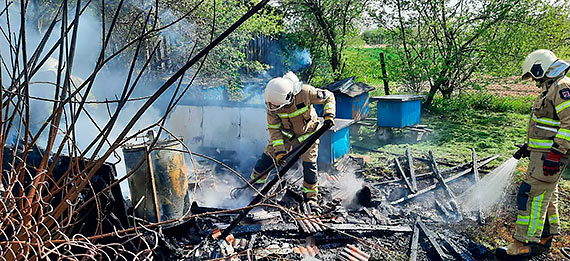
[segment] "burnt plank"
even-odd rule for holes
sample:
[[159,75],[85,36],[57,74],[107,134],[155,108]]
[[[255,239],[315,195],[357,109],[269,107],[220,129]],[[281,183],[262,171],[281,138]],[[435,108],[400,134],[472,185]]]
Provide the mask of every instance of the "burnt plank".
[[418,225],[418,221],[420,220],[420,217],[417,217],[414,225],[413,232],[410,249],[410,256],[409,261],[416,261],[417,259],[417,254],[419,239],[419,235],[420,229]]
[[[472,148],[472,158],[473,172],[475,180],[476,183],[480,182],[478,161],[477,158],[478,158],[476,152],[474,148]],[[479,205],[478,208],[478,221],[480,224],[484,224],[484,220],[483,213],[481,207],[481,205]]]
[[439,256],[442,260],[446,260],[450,259],[445,253],[437,241],[436,238],[435,234],[430,230],[427,227],[421,220],[422,219],[417,219],[417,223],[423,231],[427,238],[430,243],[436,251]]
[[[379,225],[357,224],[343,224],[323,223],[319,225],[324,229],[329,229],[343,231],[371,231],[394,232],[412,232],[412,227],[404,225],[394,226]],[[233,232],[234,235],[255,233],[262,232],[299,232],[298,227],[293,223],[281,223],[279,224],[259,224],[245,225],[237,226]]]
[[[390,202],[391,205],[395,205],[409,200],[433,190],[437,187],[437,184],[434,184],[427,187],[423,189],[418,191],[417,193],[405,196],[397,200]],[[463,171],[462,171],[453,176],[446,178],[445,181],[449,183],[467,174],[471,173],[472,169],[468,169]],[[494,156],[489,158],[481,163],[480,165],[483,166],[496,159],[500,155],[496,155]],[[430,175],[432,175],[431,172]]]
[[408,147],[406,150],[406,153],[408,165],[411,180],[412,188],[415,191],[417,191],[417,183],[416,179],[415,168],[413,164],[413,160],[410,149]]
[[406,176],[398,159],[399,158],[394,158],[395,164],[399,173],[400,173],[407,186],[408,190],[413,194],[416,192],[413,188],[409,181],[408,180]]
[[440,173],[437,166],[437,163],[433,154],[433,151],[429,150],[429,155],[432,161],[431,163],[433,172],[436,179],[437,179],[448,195],[449,197],[449,201],[456,212],[457,216],[458,215],[459,219],[463,219],[461,217],[461,212],[459,207],[456,201],[456,197],[451,189],[447,184],[445,180]]
[[[472,169],[472,164],[473,163],[469,162],[468,163],[464,163],[453,167],[447,168],[440,170],[440,174],[444,175],[445,174],[452,173],[459,170],[464,168],[468,168],[467,173],[471,173]],[[497,155],[491,156],[484,158],[479,161],[479,168],[486,165],[500,156],[498,153]],[[423,180],[429,178],[433,176],[433,172],[428,172],[430,173],[425,173],[416,175],[416,179],[419,180]],[[402,182],[402,180],[400,179],[394,179],[396,180],[392,180],[380,182],[376,183],[376,184],[380,185],[392,183],[397,182]],[[466,170],[462,171],[460,172],[462,173]]]

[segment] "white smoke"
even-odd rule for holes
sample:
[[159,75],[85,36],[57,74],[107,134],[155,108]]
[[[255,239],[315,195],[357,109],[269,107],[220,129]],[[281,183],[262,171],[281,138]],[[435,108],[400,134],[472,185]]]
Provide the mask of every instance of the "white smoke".
[[336,188],[332,193],[332,198],[338,198],[342,199],[343,206],[349,209],[354,209],[360,207],[356,198],[357,192],[362,189],[365,182],[362,178],[358,178],[355,173],[355,168],[348,168],[342,172],[332,176],[326,173],[322,173],[320,179],[322,186],[327,186]]
[[[75,55],[72,70],[72,91],[81,85],[93,72],[102,47],[101,34],[101,21],[97,10],[88,10],[80,16]],[[59,48],[30,80],[30,94],[32,98],[30,104],[31,115],[30,119],[32,135],[36,133],[52,112],[53,102],[39,100],[35,98],[54,99],[58,64]],[[130,57],[120,64],[121,61],[106,65],[102,69],[98,74],[89,93],[82,92],[80,96],[76,96],[76,100],[86,97],[86,101],[95,101],[116,100],[120,97],[127,79],[131,55],[127,52],[125,57]],[[80,149],[85,149],[100,133],[99,128],[103,128],[109,121],[111,116],[117,109],[117,103],[103,104],[90,103],[85,106],[85,110],[78,119],[75,129],[75,145]],[[129,121],[141,107],[145,100],[140,100],[127,103],[121,110],[117,121],[108,138],[109,142],[113,143]],[[166,106],[160,99],[155,105],[147,110],[131,130],[130,135],[158,121],[164,113]],[[5,37],[0,37],[0,51],[6,66],[0,66],[2,75],[2,88],[8,88],[11,84],[10,74],[16,64],[9,58],[11,53],[10,46]],[[41,31],[27,23],[26,39],[28,59],[37,47],[43,36]],[[132,98],[149,95],[155,91],[161,82],[146,81],[144,77],[136,86]],[[13,4],[7,9],[10,16],[10,27],[12,32],[19,32],[20,24],[19,4]],[[61,20],[55,27],[39,60],[47,55],[47,51],[59,40],[61,24]],[[126,175],[124,163],[121,159],[122,153],[119,148],[117,152],[118,158],[112,156],[108,162],[121,162],[116,165],[119,177]],[[63,140],[65,128],[65,117],[59,127],[60,131],[56,139],[56,147]],[[16,136],[17,131],[16,126],[10,131],[9,143],[13,143],[22,138]],[[8,25],[4,14],[0,20],[0,26],[4,32],[8,32]],[[173,28],[162,32],[166,38],[177,37]],[[46,130],[37,144],[41,147],[45,147],[47,140]],[[99,156],[109,148],[106,143],[98,154],[93,156],[93,149],[86,157]],[[142,61],[138,61],[133,79],[140,70]],[[128,191],[128,185],[124,181],[121,185],[124,193]],[[75,11],[73,7],[68,14],[71,23]],[[67,106],[67,123],[69,123],[71,107]],[[0,10],[4,10],[6,2],[1,1]],[[29,9],[28,14],[33,15],[37,10]],[[67,145],[62,153],[68,154]],[[62,64],[63,69],[68,64]],[[71,33],[68,41],[71,41]],[[20,70],[23,65],[19,64]]]

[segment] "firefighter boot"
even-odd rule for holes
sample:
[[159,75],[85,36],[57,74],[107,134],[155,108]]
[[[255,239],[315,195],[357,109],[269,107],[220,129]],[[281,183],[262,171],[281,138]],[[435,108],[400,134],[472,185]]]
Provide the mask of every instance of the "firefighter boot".
[[547,249],[547,250],[551,247],[553,238],[552,234],[551,236],[545,237],[540,239],[539,246]]
[[501,247],[497,248],[496,253],[497,257],[502,260],[523,260],[531,255],[531,247],[527,245],[522,242],[515,239],[513,243],[506,247]]
[[317,199],[318,195],[318,185],[317,162],[302,162],[303,168],[304,179],[303,188],[303,193],[304,199],[310,207],[313,214],[320,214],[320,210]]

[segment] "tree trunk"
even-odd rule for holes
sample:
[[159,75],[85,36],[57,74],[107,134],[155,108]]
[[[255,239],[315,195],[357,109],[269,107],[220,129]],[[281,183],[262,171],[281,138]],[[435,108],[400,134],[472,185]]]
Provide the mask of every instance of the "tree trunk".
[[341,72],[341,65],[339,49],[333,39],[329,43],[331,50],[331,56],[330,60],[331,64],[331,68],[333,72],[333,76],[335,81],[336,81],[340,80]]
[[438,91],[440,85],[436,83],[437,84],[431,85],[428,95],[427,99],[425,101],[422,106],[427,109],[431,108],[431,107],[433,100],[434,96],[435,96],[437,91]]

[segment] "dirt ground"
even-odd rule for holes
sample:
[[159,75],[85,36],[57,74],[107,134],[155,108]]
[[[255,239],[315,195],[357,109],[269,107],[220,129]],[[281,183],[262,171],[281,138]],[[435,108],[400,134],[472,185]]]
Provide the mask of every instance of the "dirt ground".
[[[494,94],[501,96],[528,96],[530,95],[535,96],[540,93],[540,89],[536,87],[533,81],[523,81],[517,76],[513,76],[500,79],[492,79],[488,78],[478,79],[477,82],[481,87],[482,89]],[[464,91],[469,92],[481,91],[471,88],[469,88]]]

